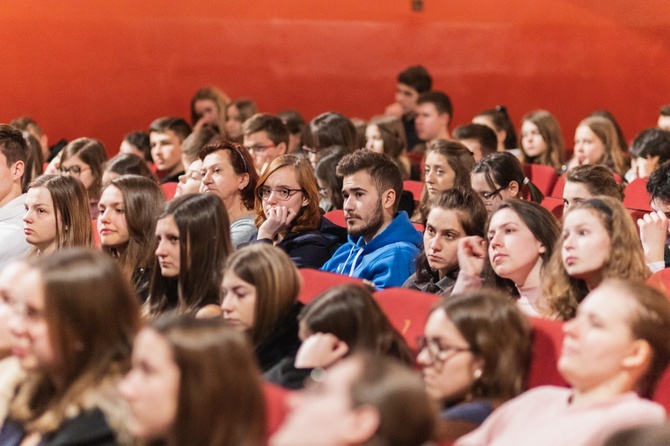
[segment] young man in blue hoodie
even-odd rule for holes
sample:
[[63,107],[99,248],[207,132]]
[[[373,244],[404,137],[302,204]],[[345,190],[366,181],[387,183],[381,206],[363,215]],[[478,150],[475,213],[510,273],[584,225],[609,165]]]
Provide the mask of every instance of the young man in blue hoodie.
[[414,260],[421,250],[422,236],[412,225],[405,211],[398,212],[399,199],[403,189],[401,174],[396,164],[386,155],[366,150],[359,150],[343,158],[337,166],[337,175],[343,177],[344,212],[348,234],[348,242],[339,248],[321,269],[371,281],[379,289],[395,286],[401,286],[414,271]]

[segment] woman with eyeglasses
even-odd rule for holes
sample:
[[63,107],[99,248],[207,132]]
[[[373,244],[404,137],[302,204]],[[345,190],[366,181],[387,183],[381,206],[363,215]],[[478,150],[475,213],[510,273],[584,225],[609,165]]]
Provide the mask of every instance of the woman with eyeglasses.
[[101,142],[95,139],[82,137],[72,141],[63,149],[60,161],[60,172],[64,174],[68,174],[80,180],[85,186],[90,204],[90,212],[92,220],[97,218],[98,212],[97,204],[101,193],[102,180],[104,165],[107,160],[107,156],[105,148]]
[[656,384],[663,375],[670,359],[670,304],[665,294],[642,282],[607,279],[583,300],[574,319],[563,324],[564,340],[557,366],[559,372],[572,388],[541,386],[528,391],[497,408],[478,429],[457,441],[456,446],[536,446],[585,446],[602,445],[614,432],[629,427],[665,423],[666,413],[664,407],[647,399],[653,396]]
[[332,255],[339,241],[337,237],[331,235],[323,226],[329,223],[326,219],[322,220],[319,207],[319,194],[316,181],[311,164],[303,157],[290,154],[275,158],[262,175],[256,188],[257,197],[256,206],[256,223],[258,231],[256,241],[275,245],[285,251],[298,267],[320,268]]
[[419,338],[419,354],[416,362],[421,366],[426,390],[430,397],[442,406],[438,433],[440,441],[452,441],[478,427],[496,407],[521,393],[525,388],[530,363],[531,345],[531,328],[527,319],[506,296],[487,290],[453,297],[442,301],[429,315],[425,328],[425,337]]
[[472,189],[482,197],[490,214],[496,204],[505,199],[514,198],[523,200],[524,192],[528,194],[530,201],[541,203],[544,197],[542,193],[524,174],[522,165],[514,155],[508,152],[497,152],[486,156],[475,165],[471,173],[470,178]]
[[247,149],[236,143],[228,141],[223,141],[212,144],[203,147],[198,155],[201,162],[200,174],[202,179],[200,189],[201,193],[217,195],[224,203],[230,222],[230,234],[233,247],[236,249],[241,245],[252,240],[256,231],[254,206],[255,202],[255,191],[258,179],[258,175],[254,167],[253,159]]

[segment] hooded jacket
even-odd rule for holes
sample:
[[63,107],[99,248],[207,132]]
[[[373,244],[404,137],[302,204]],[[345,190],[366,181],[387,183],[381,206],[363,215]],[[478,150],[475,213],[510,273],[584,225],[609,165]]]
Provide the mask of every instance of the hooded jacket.
[[401,211],[385,229],[367,244],[361,235],[357,237],[348,236],[348,242],[339,248],[328,262],[323,266],[322,270],[364,279],[372,282],[377,289],[401,286],[414,271],[415,267],[414,259],[419,255],[422,245],[422,236],[411,223],[406,212]]

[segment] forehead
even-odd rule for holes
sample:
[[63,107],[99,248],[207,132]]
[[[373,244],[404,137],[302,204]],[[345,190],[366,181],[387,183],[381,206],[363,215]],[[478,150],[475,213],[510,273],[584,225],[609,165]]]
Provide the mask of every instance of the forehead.
[[368,170],[362,170],[350,175],[348,175],[343,178],[343,190],[358,188],[363,189],[369,191],[373,190],[376,191],[376,188],[372,181],[371,177],[367,171]]
[[422,103],[417,106],[417,111],[421,113],[428,114],[432,114],[436,115],[438,114],[436,106],[431,102],[424,102],[426,103]]
[[575,182],[567,181],[565,183],[563,194],[564,197],[573,197],[590,198],[591,195],[584,183]]
[[618,321],[625,325],[630,325],[630,315],[634,313],[636,305],[633,298],[623,290],[610,284],[605,284],[598,287],[587,295],[579,307],[579,313],[596,314],[606,318],[611,321]]
[[583,125],[576,128],[576,135],[582,137],[586,137],[591,138],[596,136],[594,132],[587,126]]
[[433,164],[448,165],[447,157],[441,154],[434,150],[429,152],[426,156],[425,160],[425,164]]
[[201,161],[203,167],[210,166],[216,164],[220,164],[225,163],[230,164],[230,155],[228,150],[217,150],[217,151],[210,153]]
[[152,142],[165,141],[178,140],[179,139],[177,135],[171,130],[167,130],[163,132],[159,132],[155,131],[150,132],[150,141]]
[[264,184],[271,187],[278,186],[288,186],[291,188],[300,188],[295,168],[291,166],[285,166],[273,172],[267,178]]
[[670,212],[670,201],[668,201],[658,198],[654,198],[651,202],[651,206],[654,211],[661,211],[665,213],[666,213]]
[[101,202],[118,201],[122,201],[123,197],[122,193],[120,189],[113,185],[110,185],[104,189],[101,196],[100,200]]
[[462,227],[459,218],[458,211],[437,207],[433,207],[430,211],[427,218],[427,223],[439,230],[450,229],[450,228],[462,231]]
[[428,337],[433,337],[438,338],[449,343],[458,344],[468,344],[454,323],[449,318],[444,309],[440,308],[430,314],[425,327],[425,335]]
[[267,131],[263,130],[247,135],[244,135],[244,145],[248,147],[252,146],[256,143],[265,143],[270,144],[273,142],[269,139]]
[[28,190],[26,198],[26,202],[34,203],[37,202],[48,205],[52,205],[53,203],[50,192],[44,187],[33,187]]
[[61,162],[61,166],[66,167],[70,167],[76,165],[87,165],[86,163],[81,160],[81,158],[77,155],[72,155],[66,159]]
[[408,93],[414,94],[418,95],[418,92],[414,88],[409,85],[402,83],[397,83],[396,89],[403,92]]
[[157,232],[176,231],[178,234],[179,230],[173,216],[171,214],[157,220],[156,231]]
[[209,99],[200,99],[195,102],[194,107],[197,108],[201,108],[205,109],[212,108],[217,108],[216,104],[213,100]]
[[522,122],[522,131],[536,131],[538,130],[538,126],[534,123],[530,121],[526,120]]
[[[484,192],[491,191],[491,188],[486,180],[485,172],[479,172],[471,174],[471,185],[474,190],[480,192]],[[500,187],[494,183],[496,187]]]
[[509,223],[515,223],[524,227],[528,227],[527,226],[520,217],[515,211],[509,208],[503,208],[496,212],[492,215],[489,227],[491,229]]
[[564,219],[564,229],[571,226],[582,225],[587,224],[591,229],[598,228],[605,229],[601,220],[594,212],[588,209],[576,209],[568,212]]
[[203,164],[203,163],[201,160],[197,159],[190,164],[187,170],[189,173],[194,171],[198,171],[202,168]]

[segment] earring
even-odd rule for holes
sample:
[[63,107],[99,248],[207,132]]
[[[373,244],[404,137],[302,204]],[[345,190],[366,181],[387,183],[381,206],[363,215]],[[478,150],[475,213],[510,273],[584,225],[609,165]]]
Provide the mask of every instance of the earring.
[[482,370],[480,369],[476,369],[474,372],[474,379],[476,380],[480,378],[482,374]]

